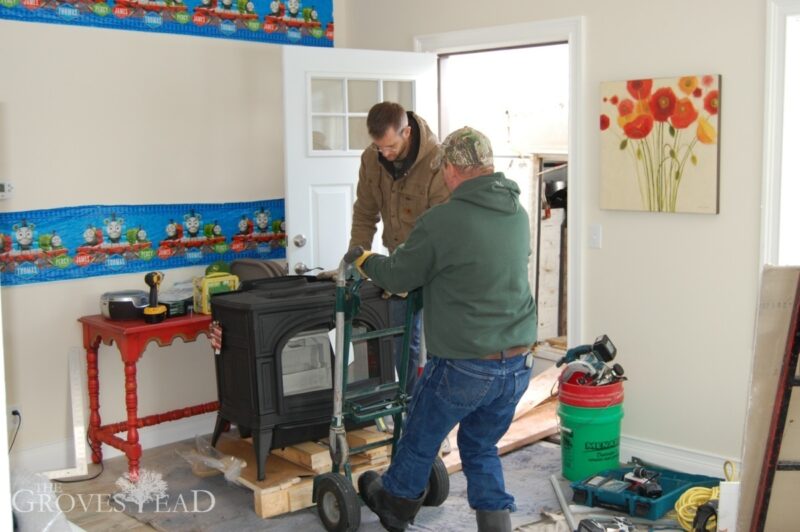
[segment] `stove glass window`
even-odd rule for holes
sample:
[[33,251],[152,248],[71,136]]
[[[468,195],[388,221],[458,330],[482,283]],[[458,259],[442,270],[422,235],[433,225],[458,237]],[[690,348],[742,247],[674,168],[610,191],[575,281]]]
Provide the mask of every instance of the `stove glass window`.
[[[329,330],[311,330],[297,334],[287,342],[281,353],[281,359],[284,395],[289,396],[332,388],[333,361]],[[380,364],[379,339],[353,342],[348,371],[348,383],[352,384],[369,379],[380,377]],[[357,335],[368,331],[364,325],[354,325],[352,334]]]
[[284,347],[281,354],[281,362],[283,374],[283,388],[285,396],[332,388],[332,362],[331,349],[327,330],[315,330],[313,331],[305,331],[291,338]]

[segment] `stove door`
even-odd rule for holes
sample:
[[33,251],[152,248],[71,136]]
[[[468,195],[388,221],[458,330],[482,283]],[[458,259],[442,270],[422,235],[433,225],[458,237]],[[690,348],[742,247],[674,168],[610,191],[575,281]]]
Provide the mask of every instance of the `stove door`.
[[299,394],[329,389],[332,387],[332,353],[327,330],[314,330],[302,332],[290,339],[281,352],[281,361],[283,385],[283,395],[286,397]]

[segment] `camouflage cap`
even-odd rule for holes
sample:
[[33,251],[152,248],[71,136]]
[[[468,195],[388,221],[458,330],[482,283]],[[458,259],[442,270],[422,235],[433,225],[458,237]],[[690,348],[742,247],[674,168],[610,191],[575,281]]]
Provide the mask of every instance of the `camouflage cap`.
[[439,154],[432,160],[431,167],[437,170],[446,161],[455,166],[463,167],[488,166],[493,166],[493,154],[491,144],[488,138],[478,130],[465,126],[449,134],[439,148]]

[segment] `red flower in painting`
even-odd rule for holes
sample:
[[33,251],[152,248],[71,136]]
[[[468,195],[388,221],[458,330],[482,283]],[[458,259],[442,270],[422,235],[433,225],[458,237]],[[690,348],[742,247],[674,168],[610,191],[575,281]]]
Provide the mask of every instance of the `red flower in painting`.
[[688,126],[697,118],[698,114],[695,108],[689,98],[683,98],[677,101],[674,113],[670,116],[670,121],[673,126],[678,129],[682,129]]
[[653,116],[650,114],[640,114],[635,118],[626,124],[623,128],[624,131],[627,136],[632,139],[641,139],[647,136],[653,128]]
[[717,114],[719,110],[719,90],[713,90],[708,93],[704,99],[704,108],[709,114],[713,115]]
[[702,89],[699,87],[695,89],[692,94],[693,96],[698,98],[702,96]]
[[620,102],[618,106],[619,115],[623,116],[627,115],[633,112],[634,106],[634,102],[629,99],[625,99]]
[[650,97],[649,106],[655,120],[661,122],[666,121],[672,114],[675,108],[676,102],[676,97],[672,89],[668,87],[664,87],[659,89]]
[[627,81],[627,91],[636,99],[644,99],[649,96],[651,91],[653,82],[652,79],[646,79],[642,80],[631,80]]
[[611,97],[610,101],[613,105],[617,105],[619,101],[618,97],[615,95]]
[[601,130],[605,130],[609,127],[610,123],[610,119],[609,118],[606,114],[601,114],[600,117],[600,128]]
[[714,81],[714,76],[708,75],[704,75],[702,78],[702,84],[707,87],[708,87],[712,85]]

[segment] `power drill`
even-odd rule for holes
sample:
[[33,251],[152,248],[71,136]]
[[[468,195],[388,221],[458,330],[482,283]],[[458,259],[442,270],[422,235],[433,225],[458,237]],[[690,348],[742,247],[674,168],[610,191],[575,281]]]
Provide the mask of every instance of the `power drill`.
[[167,317],[167,306],[158,303],[158,289],[164,277],[163,273],[159,272],[151,272],[146,274],[144,279],[146,284],[150,287],[149,296],[149,304],[144,310],[144,319],[146,323],[153,324],[162,322]]

